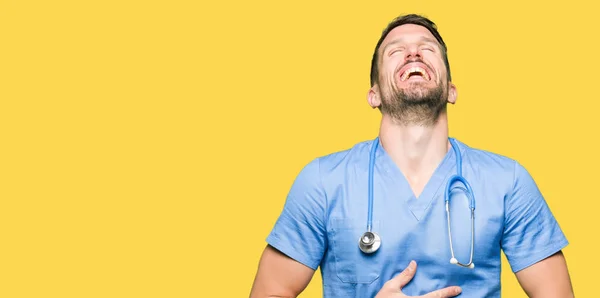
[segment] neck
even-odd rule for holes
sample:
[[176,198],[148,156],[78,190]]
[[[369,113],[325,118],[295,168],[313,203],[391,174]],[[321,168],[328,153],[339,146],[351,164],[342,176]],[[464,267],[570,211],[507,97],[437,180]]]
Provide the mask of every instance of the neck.
[[437,120],[428,125],[404,124],[396,122],[389,115],[384,114],[381,122],[380,133],[380,138],[382,146],[411,184],[415,193],[419,193],[421,189],[443,159],[450,148],[448,137],[447,113],[441,113]]

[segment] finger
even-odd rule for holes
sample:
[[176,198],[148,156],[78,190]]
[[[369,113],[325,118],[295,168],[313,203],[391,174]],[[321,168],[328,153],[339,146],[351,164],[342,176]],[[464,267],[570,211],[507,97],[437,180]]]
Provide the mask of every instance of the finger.
[[406,268],[399,274],[389,281],[391,286],[396,289],[400,289],[406,285],[414,276],[416,271],[417,265],[415,261],[414,260],[409,263],[409,264],[407,268]]
[[427,298],[439,298],[454,297],[461,293],[462,291],[461,287],[455,286],[445,288],[441,289],[431,292],[424,296],[422,297]]

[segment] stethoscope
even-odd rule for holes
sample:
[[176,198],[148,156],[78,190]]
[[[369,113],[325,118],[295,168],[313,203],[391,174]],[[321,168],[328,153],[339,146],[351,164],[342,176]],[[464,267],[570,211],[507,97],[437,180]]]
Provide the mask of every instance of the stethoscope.
[[[469,268],[474,268],[473,258],[474,242],[474,219],[475,201],[470,184],[466,180],[462,175],[462,161],[458,146],[453,138],[448,138],[456,156],[457,170],[457,174],[451,177],[446,185],[445,194],[445,206],[447,217],[447,222],[451,256],[450,263]],[[465,264],[458,261],[454,254],[450,224],[450,217],[449,204],[451,187],[454,182],[461,182],[466,188],[459,187],[467,194],[470,200],[471,218],[471,239],[470,258],[469,262]],[[379,136],[374,141],[370,151],[368,185],[368,212],[367,231],[359,238],[359,247],[362,252],[369,254],[376,252],[381,247],[381,239],[379,235],[372,231],[372,217],[373,195],[373,176],[375,161],[375,156],[379,143]]]

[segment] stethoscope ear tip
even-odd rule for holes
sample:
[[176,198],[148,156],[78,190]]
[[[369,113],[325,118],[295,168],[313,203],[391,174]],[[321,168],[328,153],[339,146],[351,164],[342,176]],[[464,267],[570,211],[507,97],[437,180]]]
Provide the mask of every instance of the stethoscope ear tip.
[[474,264],[475,263],[471,263],[469,266],[470,269],[473,269],[475,267]]
[[451,258],[450,261],[451,264],[457,264],[458,262],[456,258]]

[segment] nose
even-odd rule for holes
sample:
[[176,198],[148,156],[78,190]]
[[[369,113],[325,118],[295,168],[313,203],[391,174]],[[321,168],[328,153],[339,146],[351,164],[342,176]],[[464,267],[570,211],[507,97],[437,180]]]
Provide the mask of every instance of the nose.
[[422,58],[422,55],[418,47],[419,46],[413,45],[408,47],[407,48],[405,52],[405,59],[409,61],[411,60],[420,59]]

